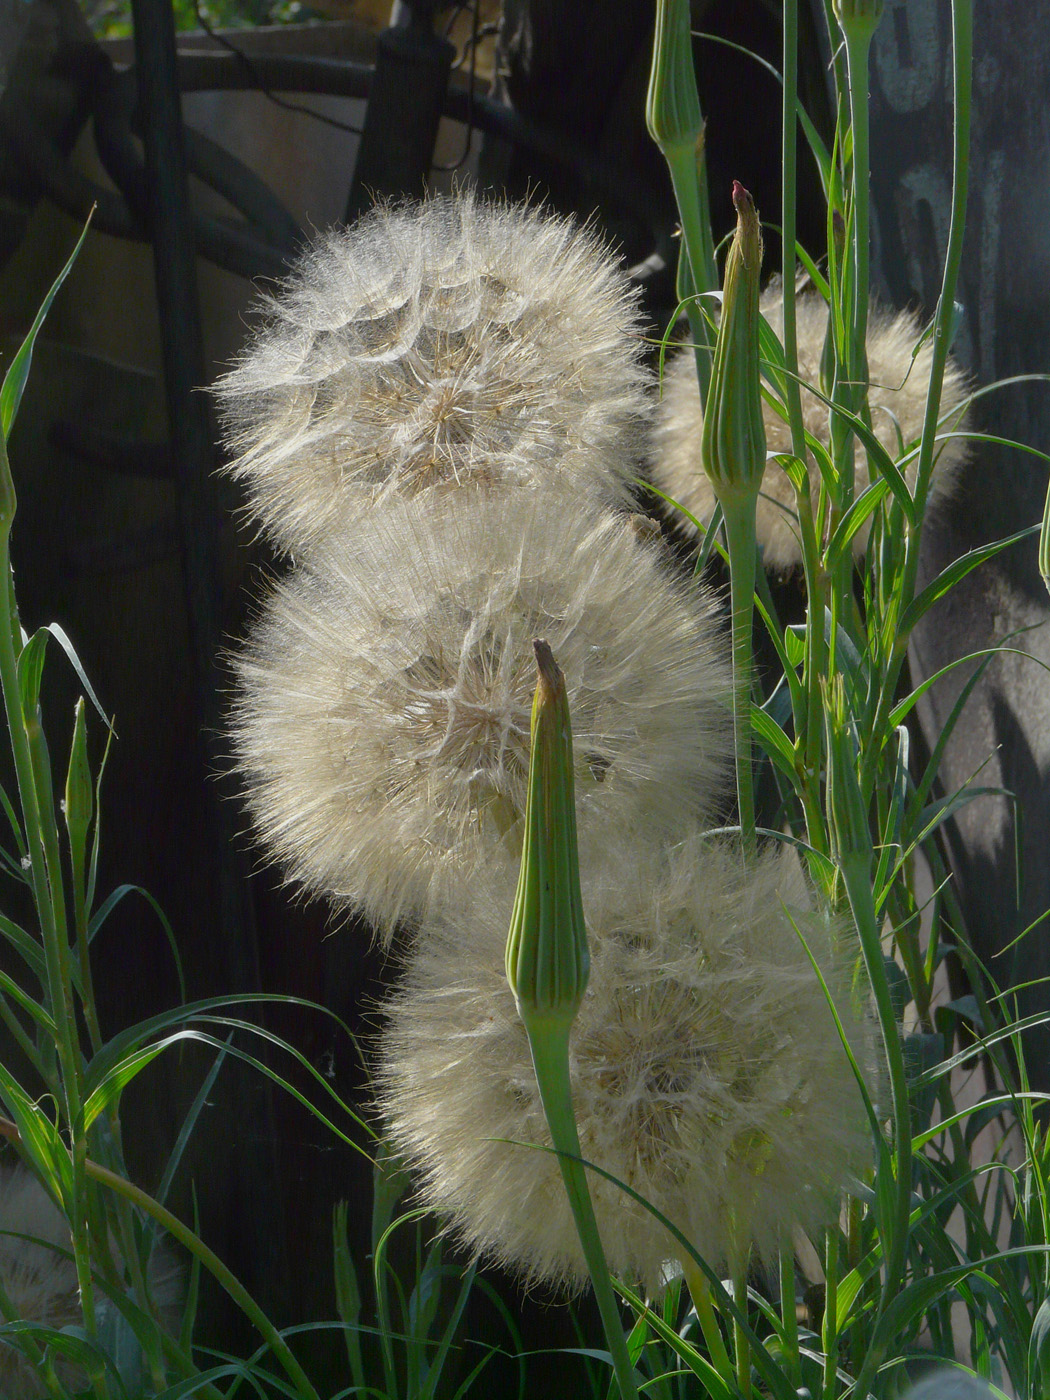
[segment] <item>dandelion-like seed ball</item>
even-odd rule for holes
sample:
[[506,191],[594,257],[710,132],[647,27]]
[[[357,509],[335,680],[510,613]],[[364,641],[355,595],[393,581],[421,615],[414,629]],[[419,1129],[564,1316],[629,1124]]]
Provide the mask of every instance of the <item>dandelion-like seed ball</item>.
[[216,388],[234,475],[246,486],[250,508],[279,548],[300,555],[377,504],[431,490],[539,484],[556,474],[572,482],[577,493],[609,503],[627,500],[648,403],[637,298],[625,273],[595,233],[541,210],[461,196],[377,208],[350,229],[331,232],[317,242],[277,294],[265,299],[262,324],[237,365]]
[[254,826],[293,882],[364,912],[385,938],[399,920],[423,917],[490,861],[517,866],[527,786],[531,705],[536,681],[532,638],[546,637],[566,674],[574,734],[580,832],[646,825],[666,834],[721,804],[728,761],[730,680],[724,644],[707,596],[665,571],[659,550],[640,542],[627,520],[612,514],[582,517],[572,504],[499,496],[480,499],[465,513],[449,502],[385,509],[355,536],[335,539],[305,567],[274,588],[236,665],[239,685],[231,732]]
[[[870,381],[869,401],[873,434],[895,461],[921,437],[933,356],[930,338],[912,356],[922,328],[910,312],[890,313],[873,304],[869,313],[867,347]],[[715,511],[715,495],[699,458],[703,419],[692,351],[683,351],[668,364],[653,429],[649,475],[656,486],[706,526]],[[782,467],[771,461],[766,470],[757,507],[757,536],[766,568],[787,572],[801,564],[794,489]],[[820,385],[820,366],[828,325],[828,306],[817,293],[806,293],[796,300],[797,342],[804,428],[815,439],[829,446],[828,406],[805,388],[805,383]],[[967,452],[966,440],[956,437],[940,444],[929,498],[932,504],[950,492]],[[969,391],[963,372],[949,359],[944,376],[941,403],[941,431],[956,430],[960,409]],[[790,425],[767,403],[763,404],[768,453],[791,453]],[[783,338],[783,305],[780,287],[769,287],[761,298],[761,311],[778,337]],[[857,494],[869,483],[866,454],[860,444],[854,443]],[[858,558],[864,553],[870,533],[870,521],[855,536],[854,549]],[[917,462],[913,459],[903,474],[913,487]],[[814,503],[819,490],[819,474],[814,466],[811,474]],[[680,512],[675,512],[676,523],[685,522]]]
[[[747,1247],[768,1262],[794,1227],[812,1231],[834,1218],[843,1187],[870,1162],[870,1140],[861,1094],[802,938],[819,964],[861,1064],[872,1050],[867,1012],[853,1003],[847,958],[856,951],[840,926],[822,913],[783,908],[794,883],[781,859],[766,857],[745,869],[739,853],[694,835],[668,854],[645,856],[635,841],[618,841],[580,861],[591,956],[590,979],[570,1042],[570,1076],[583,1157],[617,1177],[667,1217],[715,1269],[739,1261]],[[476,892],[461,916],[429,929],[412,952],[404,985],[388,1004],[379,1055],[380,1104],[391,1140],[418,1175],[421,1195],[469,1250],[514,1269],[529,1282],[581,1287],[588,1276],[554,1154],[532,1149],[550,1146],[527,1039],[503,973],[503,940],[511,901]],[[679,1246],[658,1221],[617,1186],[592,1171],[588,1179],[610,1270],[659,1295]]]

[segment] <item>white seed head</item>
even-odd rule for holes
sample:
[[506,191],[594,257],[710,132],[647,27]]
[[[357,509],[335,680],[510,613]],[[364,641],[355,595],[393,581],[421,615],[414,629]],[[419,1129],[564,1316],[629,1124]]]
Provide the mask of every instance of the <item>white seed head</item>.
[[[583,1156],[627,1184],[666,1216],[715,1269],[750,1245],[767,1262],[794,1227],[810,1231],[834,1218],[843,1186],[870,1161],[870,1141],[861,1097],[821,988],[792,921],[800,928],[826,979],[855,1051],[865,1064],[872,1047],[869,1014],[853,1004],[848,961],[857,948],[824,913],[783,910],[797,890],[786,862],[768,856],[745,870],[739,852],[694,836],[669,853],[650,853],[628,838],[583,855],[581,873],[592,960],[589,985],[573,1029],[569,1070]],[[461,917],[428,928],[412,952],[404,985],[388,1004],[378,1074],[380,1103],[392,1142],[418,1174],[423,1201],[446,1217],[453,1233],[475,1253],[502,1262],[533,1282],[581,1286],[587,1275],[555,1156],[529,1146],[550,1146],[526,1036],[503,975],[503,941],[510,897],[475,887]],[[592,1172],[588,1178],[611,1271],[659,1295],[678,1246],[655,1218],[610,1182]]]
[[[72,1246],[69,1223],[38,1180],[24,1167],[0,1168],[0,1283],[20,1320],[55,1330],[84,1326],[76,1268],[71,1256]],[[157,1246],[151,1255],[149,1271],[150,1295],[168,1329],[173,1331],[185,1286],[181,1266],[167,1249]],[[8,1400],[28,1400],[48,1393],[42,1381],[25,1355],[8,1342],[0,1341],[0,1393]],[[64,1380],[79,1391],[86,1379],[74,1368],[62,1363],[58,1369]],[[111,1306],[100,1288],[96,1298],[97,1310]],[[46,1337],[37,1337],[41,1351],[48,1345]],[[120,1264],[119,1251],[111,1240],[115,1261]]]
[[488,861],[518,862],[528,769],[530,719],[535,680],[534,637],[546,638],[565,673],[574,736],[578,819],[581,832],[647,823],[665,833],[720,804],[728,758],[729,675],[721,636],[708,597],[666,573],[659,551],[639,542],[626,518],[583,514],[568,501],[502,495],[480,499],[465,513],[450,501],[385,508],[353,537],[334,539],[309,565],[275,587],[236,666],[240,683],[231,731],[254,823],[265,844],[297,884],[365,912],[385,937],[399,919],[420,917]]
[[328,533],[345,528],[373,504],[435,488],[487,488],[494,484],[535,485],[556,474],[573,481],[575,490],[609,503],[627,498],[648,405],[637,299],[623,270],[595,233],[544,211],[462,195],[376,209],[351,229],[330,232],[314,245],[277,295],[264,301],[262,322],[237,366],[215,387],[235,476],[246,485],[250,509],[278,546],[300,557]]
[[[873,433],[895,461],[920,440],[932,363],[932,341],[928,339],[911,359],[922,328],[909,312],[892,314],[873,305],[869,314],[867,346],[870,381],[869,400]],[[655,485],[706,525],[715,509],[715,495],[699,461],[703,421],[692,351],[677,354],[667,367],[652,436],[650,475]],[[757,535],[766,567],[784,572],[801,564],[793,486],[778,463],[768,463],[757,508]],[[817,293],[806,293],[796,300],[799,373],[803,382],[819,386],[821,360],[828,323],[828,306]],[[931,490],[931,504],[951,491],[967,452],[965,439],[952,438],[936,447],[939,453]],[[941,406],[942,431],[957,430],[956,414],[969,391],[963,372],[949,359],[944,376]],[[805,430],[824,445],[829,445],[828,407],[803,386],[801,397]],[[789,424],[767,403],[763,403],[768,453],[791,453]],[[760,309],[779,338],[783,337],[783,304],[779,284],[765,290]],[[855,444],[856,488],[858,494],[869,482],[864,448]],[[864,553],[870,532],[870,522],[855,535],[854,549],[858,557]],[[814,466],[811,472],[814,502],[819,488],[819,474]],[[913,459],[904,475],[913,486],[916,464]],[[673,512],[677,524],[685,521],[680,512]]]

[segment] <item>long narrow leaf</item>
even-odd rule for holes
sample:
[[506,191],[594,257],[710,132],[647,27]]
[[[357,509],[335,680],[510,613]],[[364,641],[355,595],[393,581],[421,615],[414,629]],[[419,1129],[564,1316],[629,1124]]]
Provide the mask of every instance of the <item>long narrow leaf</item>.
[[971,550],[948,566],[925,588],[916,596],[906,610],[900,624],[900,632],[907,637],[931,607],[965,577],[982,564],[996,557],[1012,545],[1037,534],[1041,527],[1038,523],[1000,540]]
[[29,331],[6,373],[0,391],[0,430],[6,442],[13,425],[28,376],[37,335],[50,308],[60,288],[74,265],[87,234],[91,219],[90,215],[68,260],[51,287],[40,307]]

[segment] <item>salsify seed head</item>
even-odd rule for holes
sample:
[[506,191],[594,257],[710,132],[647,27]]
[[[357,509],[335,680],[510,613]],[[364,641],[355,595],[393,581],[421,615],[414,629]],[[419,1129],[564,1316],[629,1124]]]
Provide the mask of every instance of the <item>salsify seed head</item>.
[[640,542],[627,520],[611,513],[591,516],[545,492],[543,500],[489,496],[464,513],[449,500],[377,511],[366,532],[331,540],[310,564],[274,588],[236,665],[239,683],[231,731],[255,828],[293,881],[367,914],[385,937],[399,920],[418,918],[490,860],[517,866],[527,786],[535,636],[546,638],[564,671],[573,721],[577,810],[581,831],[648,824],[665,833],[721,804],[728,753],[729,677],[721,634],[707,596],[669,576],[658,549]]
[[[869,400],[873,433],[894,459],[918,443],[922,430],[933,352],[929,338],[912,358],[922,328],[909,312],[893,314],[873,305],[869,314],[867,348],[870,381]],[[703,420],[692,352],[685,350],[669,362],[655,416],[650,457],[650,477],[656,486],[704,524],[712,518],[716,502],[713,487],[701,468],[700,454]],[[779,465],[771,461],[766,468],[757,509],[757,537],[766,567],[785,572],[801,564],[793,484]],[[820,294],[806,292],[796,302],[799,373],[803,382],[820,386],[829,309]],[[965,440],[956,437],[937,445],[938,457],[930,495],[931,504],[950,493],[967,452]],[[944,377],[941,404],[942,432],[959,429],[959,411],[969,391],[964,374],[950,359]],[[801,397],[805,430],[827,447],[829,443],[828,406],[802,386]],[[791,453],[789,424],[768,403],[763,403],[767,452]],[[778,337],[783,335],[783,303],[779,286],[771,286],[762,294],[761,311]],[[862,446],[855,445],[857,495],[868,485],[867,462]],[[858,557],[865,551],[871,524],[857,532],[854,548]],[[914,484],[916,464],[914,457],[904,474],[909,486]],[[811,470],[814,501],[819,487],[819,472]],[[676,523],[685,519],[675,512]]]
[[260,325],[236,367],[215,387],[235,477],[245,484],[250,509],[278,547],[301,557],[327,534],[345,527],[373,504],[437,489],[539,484],[556,474],[572,481],[577,491],[608,502],[627,499],[648,407],[637,298],[623,269],[595,233],[543,210],[464,195],[378,208],[350,229],[328,233],[311,248],[281,289],[262,304]]
[[[745,867],[738,852],[696,834],[669,852],[657,852],[627,838],[580,852],[592,971],[570,1042],[570,1074],[582,1155],[632,1188],[671,1221],[714,1268],[722,1268],[749,1246],[767,1262],[795,1228],[811,1231],[834,1218],[841,1191],[870,1161],[870,1139],[861,1094],[800,933],[820,966],[860,1064],[874,1061],[870,1016],[854,1002],[849,971],[856,944],[826,913],[783,905],[803,895],[797,868],[774,856]],[[389,1136],[419,1178],[421,1195],[469,1250],[513,1268],[530,1282],[582,1287],[587,1274],[554,1154],[533,1149],[550,1146],[526,1036],[501,968],[505,894],[476,884],[461,913],[427,929],[412,951],[404,984],[388,1004],[379,1055],[379,1099]],[[591,1172],[589,1182],[603,1244],[612,1272],[659,1295],[679,1246],[651,1214],[607,1179]]]

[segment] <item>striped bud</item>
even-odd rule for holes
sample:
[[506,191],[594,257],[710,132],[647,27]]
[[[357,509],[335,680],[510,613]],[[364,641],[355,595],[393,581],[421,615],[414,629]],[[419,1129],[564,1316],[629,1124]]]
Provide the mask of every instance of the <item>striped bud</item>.
[[564,677],[546,641],[536,639],[533,644],[539,673],[531,718],[531,748],[523,846],[519,878],[506,949],[506,973],[522,1019],[528,1031],[542,1025],[567,1027],[573,1021],[583,997],[589,974],[589,956],[580,888],[575,809],[571,726]]
[[761,227],[752,198],[740,183],[734,180],[733,199],[737,214],[737,226],[726,261],[722,308],[717,337],[709,398],[704,416],[700,457],[720,503],[757,497],[766,465],[766,441],[760,388],[759,315],[759,281],[762,257]]

